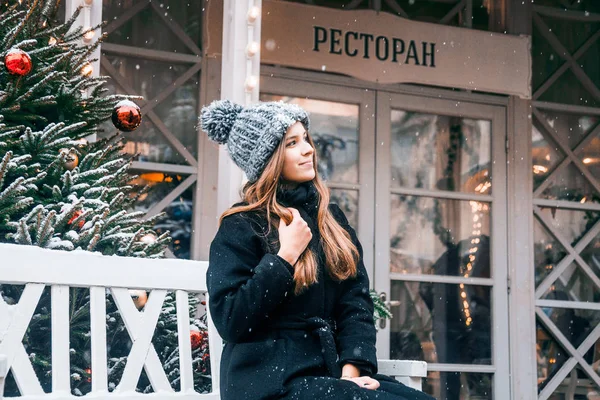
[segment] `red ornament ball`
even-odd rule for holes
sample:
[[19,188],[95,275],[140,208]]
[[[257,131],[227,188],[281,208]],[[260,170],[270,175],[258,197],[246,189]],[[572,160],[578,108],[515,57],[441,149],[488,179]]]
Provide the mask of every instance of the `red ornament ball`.
[[203,338],[203,336],[202,332],[193,330],[195,331],[190,331],[190,338],[192,350],[196,350],[197,349],[201,346]]
[[112,112],[112,121],[115,127],[121,131],[130,132],[136,129],[141,124],[142,117],[140,108],[133,102],[128,100],[124,100],[117,103]]
[[[69,225],[71,225],[77,218],[83,214],[83,211],[81,210],[77,210],[68,222]],[[83,219],[78,222],[78,227],[80,230],[83,226],[85,222]]]
[[32,69],[32,61],[30,57],[27,53],[22,50],[18,49],[10,49],[7,53],[4,59],[4,63],[6,68],[10,74],[20,76],[24,76],[28,74]]

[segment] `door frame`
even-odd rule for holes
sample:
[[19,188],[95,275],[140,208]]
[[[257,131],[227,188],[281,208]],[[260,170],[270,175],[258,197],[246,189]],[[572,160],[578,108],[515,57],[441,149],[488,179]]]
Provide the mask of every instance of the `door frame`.
[[[486,196],[465,193],[418,189],[400,189],[402,194],[419,196],[461,200],[492,200],[490,236],[492,240],[490,259],[493,263],[491,278],[470,278],[434,275],[402,275],[403,280],[410,281],[444,283],[482,284],[492,287],[492,365],[440,364],[428,364],[428,371],[451,372],[493,373],[493,390],[495,399],[510,399],[509,361],[508,263],[507,212],[507,141],[506,108],[501,106],[423,96],[402,94],[378,91],[377,96],[376,167],[376,193],[374,214],[375,228],[375,257],[374,264],[380,266],[390,266],[390,226],[390,171],[391,113],[392,109],[491,120],[491,148],[492,178],[494,183],[492,195]],[[377,268],[374,272],[374,287],[379,293],[384,292],[389,296],[391,287],[389,268]],[[389,358],[390,323],[385,328],[378,330],[377,346],[379,358]]]
[[[408,85],[381,85],[334,75],[264,66],[261,70],[261,92],[277,95],[300,97],[328,101],[335,101],[359,105],[359,184],[328,184],[331,188],[359,190],[358,205],[358,226],[357,234],[363,246],[365,263],[372,286],[376,291],[390,293],[389,269],[374,268],[379,265],[389,265],[389,226],[386,240],[377,240],[383,236],[380,230],[381,221],[389,221],[389,210],[380,206],[381,191],[385,191],[389,197],[389,187],[381,184],[389,181],[389,175],[383,176],[376,166],[382,154],[376,153],[376,149],[381,146],[381,135],[377,133],[386,130],[389,134],[390,122],[380,117],[387,107],[398,104],[398,109],[492,120],[492,158],[495,168],[493,172],[495,189],[492,211],[492,237],[501,238],[501,243],[495,243],[491,255],[494,265],[492,299],[493,306],[492,341],[493,365],[428,364],[428,370],[442,372],[493,373],[494,399],[511,399],[509,328],[509,290],[508,272],[509,250],[507,232],[508,205],[507,188],[507,115],[509,102],[508,98],[493,95],[468,93]],[[378,332],[378,358],[389,358],[389,326]],[[411,189],[412,194],[465,200],[474,197],[466,194],[415,190]],[[480,284],[482,278],[469,278],[426,276],[423,282],[462,282],[466,279],[472,284]],[[392,98],[402,102],[390,102]]]

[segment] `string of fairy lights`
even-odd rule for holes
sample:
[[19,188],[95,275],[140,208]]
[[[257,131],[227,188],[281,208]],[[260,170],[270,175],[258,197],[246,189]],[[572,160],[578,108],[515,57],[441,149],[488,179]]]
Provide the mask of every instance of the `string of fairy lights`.
[[246,75],[245,80],[246,104],[251,104],[253,101],[254,93],[258,86],[259,80],[257,72],[260,67],[260,45],[259,41],[260,35],[260,20],[261,12],[260,7],[256,4],[260,4],[260,1],[248,0],[247,25],[247,36],[246,57]]
[[[82,0],[81,5],[80,19],[83,27],[83,32],[82,41],[87,45],[91,44],[93,40],[96,35],[96,31],[92,25],[92,12],[93,0]],[[81,74],[87,76],[91,76],[94,72],[93,65],[88,61],[80,70]],[[58,41],[55,37],[51,36],[48,43],[51,47],[52,46],[56,45]],[[44,19],[44,28],[47,23]],[[20,5],[23,0],[19,0]]]
[[[461,263],[461,275],[466,278],[470,277],[478,255],[478,251],[481,243],[481,239],[482,223],[485,215],[489,210],[489,205],[478,201],[470,201],[472,217],[472,226],[470,247],[468,251],[468,261],[465,265]],[[467,293],[464,284],[459,284],[460,292],[460,299],[462,302],[462,308],[465,324],[467,327],[471,326],[473,319]],[[491,181],[487,181],[475,187],[475,191],[484,194],[491,186]]]

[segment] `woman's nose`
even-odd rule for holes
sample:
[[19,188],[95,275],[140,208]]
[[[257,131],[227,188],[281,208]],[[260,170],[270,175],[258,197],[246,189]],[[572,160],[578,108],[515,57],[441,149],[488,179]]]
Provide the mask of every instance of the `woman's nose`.
[[314,152],[314,148],[309,144],[311,143],[305,142],[305,144],[303,150],[303,154],[308,155],[313,153]]

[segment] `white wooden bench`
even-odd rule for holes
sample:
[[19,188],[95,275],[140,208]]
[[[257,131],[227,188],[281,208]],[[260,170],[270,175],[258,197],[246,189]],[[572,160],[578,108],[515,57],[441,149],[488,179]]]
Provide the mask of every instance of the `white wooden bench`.
[[[0,244],[0,284],[26,285],[18,304],[8,305],[0,298],[0,399],[2,399],[5,375],[11,370],[24,400],[43,399],[53,400],[72,399],[70,383],[69,330],[69,287],[90,287],[91,352],[92,356],[92,390],[85,398],[144,399],[219,399],[219,369],[222,341],[208,317],[208,330],[213,392],[201,394],[194,391],[188,308],[188,293],[206,293],[206,262],[167,259],[159,260],[105,256],[81,251],[71,252],[53,251],[27,246]],[[51,286],[52,366],[52,393],[44,393],[22,343],[23,336],[30,322],[43,290],[47,286]],[[180,361],[181,391],[176,393],[170,385],[151,341],[164,297],[168,291],[176,292]],[[131,337],[132,345],[119,387],[108,393],[106,330],[106,288],[111,292]],[[420,390],[422,378],[426,376],[426,363],[417,361],[379,360],[379,372],[392,376],[410,386]],[[138,312],[128,292],[132,287],[151,291],[153,301],[148,301],[143,312]],[[135,391],[143,367],[156,393],[144,394]]]
[[2,397],[2,395],[4,391],[4,384],[6,376],[8,373],[8,366],[7,357],[4,355],[0,355],[0,400]]

